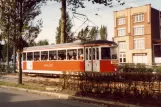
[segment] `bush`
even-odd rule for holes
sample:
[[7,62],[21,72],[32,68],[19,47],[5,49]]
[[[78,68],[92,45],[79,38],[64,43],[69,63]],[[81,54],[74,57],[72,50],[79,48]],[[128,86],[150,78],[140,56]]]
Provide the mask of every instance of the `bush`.
[[128,63],[124,64],[120,64],[119,67],[119,72],[158,72],[159,73],[160,72],[161,74],[161,66],[149,66],[144,64],[138,63],[137,64],[131,63]]

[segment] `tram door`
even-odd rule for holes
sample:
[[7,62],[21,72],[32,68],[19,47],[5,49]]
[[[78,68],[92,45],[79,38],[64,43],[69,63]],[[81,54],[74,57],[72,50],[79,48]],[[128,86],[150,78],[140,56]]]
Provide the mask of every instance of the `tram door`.
[[100,71],[100,67],[99,54],[99,48],[97,47],[85,47],[85,71],[92,72],[99,72]]

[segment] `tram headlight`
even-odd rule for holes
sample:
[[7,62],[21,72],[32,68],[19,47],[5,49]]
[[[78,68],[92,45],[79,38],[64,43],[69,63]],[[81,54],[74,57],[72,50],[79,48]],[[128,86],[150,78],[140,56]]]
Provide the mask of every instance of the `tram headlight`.
[[114,68],[114,71],[117,72],[118,71],[117,68]]

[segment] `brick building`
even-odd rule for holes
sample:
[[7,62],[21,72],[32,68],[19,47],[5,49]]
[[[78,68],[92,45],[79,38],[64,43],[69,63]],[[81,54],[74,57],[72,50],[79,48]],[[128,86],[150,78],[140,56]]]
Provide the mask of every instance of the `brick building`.
[[[157,62],[159,57],[161,58],[161,45],[159,45],[161,42],[161,13],[160,11],[153,8],[152,8],[150,4],[142,6],[133,8],[126,8],[125,10],[117,11],[114,12],[114,40],[118,45],[118,52],[119,62],[122,63],[144,63],[146,64],[161,63],[161,59],[160,58],[160,62]],[[156,46],[156,48],[153,47]],[[157,54],[157,58],[156,56]]]

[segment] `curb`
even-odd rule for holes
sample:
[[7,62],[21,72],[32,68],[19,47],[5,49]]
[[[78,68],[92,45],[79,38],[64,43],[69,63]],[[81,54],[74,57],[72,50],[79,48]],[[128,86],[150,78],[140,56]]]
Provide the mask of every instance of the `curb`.
[[12,87],[8,86],[0,85],[0,88],[10,89],[20,91],[32,93],[36,94],[43,95],[51,96],[63,99],[69,99],[82,101],[87,102],[100,104],[105,105],[111,106],[126,107],[143,107],[141,106],[130,104],[122,103],[118,102],[108,101],[100,100],[91,98],[81,97],[74,96],[66,94],[57,93],[51,92],[47,92],[43,91],[33,90],[22,88]]

